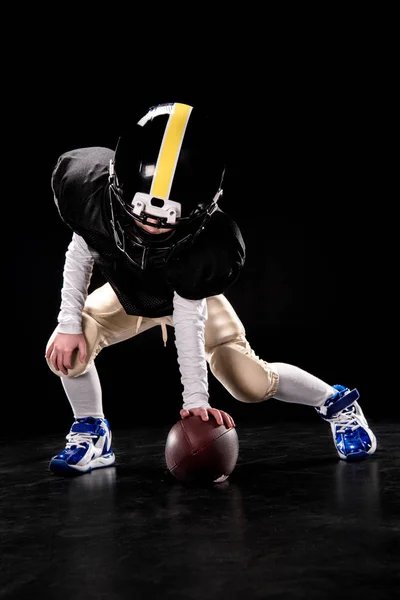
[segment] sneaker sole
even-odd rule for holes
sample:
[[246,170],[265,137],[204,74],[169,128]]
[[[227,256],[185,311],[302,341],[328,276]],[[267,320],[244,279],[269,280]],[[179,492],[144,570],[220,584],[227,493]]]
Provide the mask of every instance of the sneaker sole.
[[115,462],[115,457],[114,453],[108,453],[108,454],[100,456],[83,467],[76,465],[72,466],[65,461],[58,459],[54,459],[50,461],[49,470],[54,474],[63,476],[78,475],[87,473],[95,469],[113,466]]
[[352,453],[346,456],[338,452],[340,458],[348,462],[355,462],[360,460],[364,460],[375,453],[377,447],[377,443],[376,438],[374,434],[370,434],[372,445],[369,451],[360,450],[360,451]]

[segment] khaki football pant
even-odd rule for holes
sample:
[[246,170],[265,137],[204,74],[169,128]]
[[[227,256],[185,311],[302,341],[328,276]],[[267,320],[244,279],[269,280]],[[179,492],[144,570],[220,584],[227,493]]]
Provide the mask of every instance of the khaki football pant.
[[[246,339],[245,329],[227,298],[223,294],[207,298],[208,317],[205,326],[205,351],[208,364],[212,373],[235,399],[244,402],[260,402],[274,396],[278,386],[278,374],[274,366],[256,356]],[[131,338],[157,325],[162,327],[164,340],[166,340],[166,325],[173,326],[172,316],[153,318],[133,316],[126,313],[110,285],[106,283],[88,295],[82,315],[82,325],[87,344],[87,355],[85,363],[80,362],[76,353],[74,359],[73,368],[69,370],[68,377],[78,377],[89,370],[100,351],[104,348]],[[56,370],[51,363],[47,361],[50,368],[55,374],[65,377],[61,372]],[[54,338],[56,331],[54,331],[48,342],[47,348]]]

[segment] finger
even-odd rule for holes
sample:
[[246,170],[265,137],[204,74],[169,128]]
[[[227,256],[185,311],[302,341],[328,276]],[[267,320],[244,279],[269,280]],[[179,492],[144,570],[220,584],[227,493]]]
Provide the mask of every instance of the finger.
[[189,411],[185,409],[181,409],[180,414],[181,418],[184,419],[190,416],[190,415]]
[[232,417],[227,413],[224,411],[220,411],[224,421],[225,425],[229,428],[235,427],[236,426],[234,421]]
[[62,372],[65,375],[69,374],[68,373],[68,371],[66,367],[63,363],[64,362],[60,361],[59,362],[58,370]]
[[63,364],[66,368],[71,369],[73,365],[73,356],[74,350],[68,350],[63,353]]
[[45,355],[46,359],[50,359],[50,357],[53,351],[54,345],[54,343],[52,343],[48,348]]
[[204,421],[208,421],[209,419],[209,418],[208,414],[207,409],[200,409],[197,413],[201,418]]
[[55,369],[58,370],[57,354],[54,353],[54,352],[50,355],[49,360],[50,362]]
[[203,421],[208,421],[209,419],[207,410],[208,409],[199,407],[199,408],[190,409],[189,411],[190,415],[196,416],[200,417]]
[[226,427],[229,428],[235,427],[235,424],[231,416],[227,413],[221,410],[213,409],[213,415],[219,425],[225,424]]
[[215,419],[218,425],[222,425],[223,423],[223,419],[221,413],[218,409],[209,409],[209,411]]
[[86,344],[80,344],[79,347],[79,356],[80,362],[84,362],[86,358],[87,352]]
[[63,373],[65,375],[68,373],[63,363],[63,359],[62,354],[58,355],[56,354],[52,362],[57,371],[59,371]]

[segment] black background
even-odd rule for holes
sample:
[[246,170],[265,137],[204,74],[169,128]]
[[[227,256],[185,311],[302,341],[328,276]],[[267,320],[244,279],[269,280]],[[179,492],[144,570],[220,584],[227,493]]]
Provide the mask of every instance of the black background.
[[[247,337],[256,353],[266,360],[292,363],[333,384],[338,383],[359,388],[365,413],[376,419],[399,415],[397,398],[387,390],[383,380],[394,357],[387,345],[394,325],[387,325],[392,277],[380,252],[390,236],[380,226],[386,200],[381,169],[385,123],[385,79],[374,39],[342,21],[339,29],[311,28],[294,36],[295,22],[289,32],[281,20],[278,36],[260,38],[251,49],[239,36],[212,48],[206,31],[201,46],[192,45],[178,55],[169,45],[149,46],[145,35],[146,51],[137,46],[124,54],[133,58],[121,65],[119,53],[113,48],[99,58],[99,48],[80,41],[68,46],[53,33],[52,50],[39,45],[32,56],[26,49],[22,64],[12,71],[14,130],[7,162],[11,175],[10,216],[5,227],[12,240],[11,305],[7,299],[12,354],[11,368],[13,387],[3,408],[18,424],[19,431],[57,431],[70,427],[71,411],[58,379],[48,370],[44,357],[46,343],[55,326],[59,306],[64,256],[71,234],[58,216],[50,188],[51,172],[60,153],[72,148],[96,145],[114,147],[122,128],[149,105],[167,100],[217,105],[228,116],[231,153],[221,207],[238,222],[247,245],[247,262],[240,279],[226,292],[246,327]],[[115,427],[154,422],[174,423],[181,405],[181,389],[172,332],[170,328],[167,348],[163,348],[160,327],[102,352],[96,361],[103,388],[105,413]],[[211,404],[230,412],[237,421],[318,419],[310,408],[273,401],[251,406],[237,403],[210,374]],[[176,47],[185,42],[175,37]]]

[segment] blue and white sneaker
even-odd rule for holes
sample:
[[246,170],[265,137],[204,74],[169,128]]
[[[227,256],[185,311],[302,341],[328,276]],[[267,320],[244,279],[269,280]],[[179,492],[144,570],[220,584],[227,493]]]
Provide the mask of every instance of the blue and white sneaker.
[[360,406],[357,401],[360,395],[357,389],[349,390],[350,389],[340,385],[332,386],[338,391],[332,397],[327,400],[323,406],[315,408],[322,418],[330,423],[334,443],[340,458],[347,461],[352,461],[364,459],[371,455],[376,451],[377,443],[376,438],[369,426]]
[[66,438],[67,442],[66,447],[59,453],[51,459],[49,466],[49,470],[58,475],[67,475],[87,473],[93,469],[108,467],[114,464],[115,458],[111,445],[112,436],[109,424],[106,419],[90,417],[75,420]]

